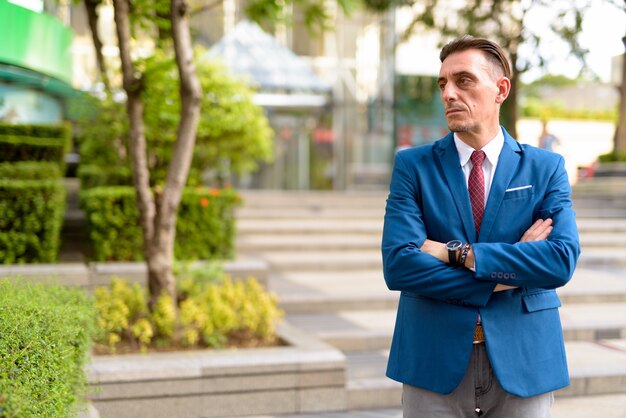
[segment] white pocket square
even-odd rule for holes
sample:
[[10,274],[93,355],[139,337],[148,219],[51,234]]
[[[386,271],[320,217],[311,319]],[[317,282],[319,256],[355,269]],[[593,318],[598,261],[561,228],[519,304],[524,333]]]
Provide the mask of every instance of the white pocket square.
[[507,192],[510,192],[520,190],[531,188],[534,187],[531,185],[528,185],[524,186],[516,187],[505,190],[505,194]]

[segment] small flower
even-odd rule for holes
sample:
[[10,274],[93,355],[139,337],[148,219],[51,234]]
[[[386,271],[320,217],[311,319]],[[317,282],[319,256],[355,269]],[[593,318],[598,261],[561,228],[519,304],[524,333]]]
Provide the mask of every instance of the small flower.
[[200,205],[203,207],[207,207],[209,205],[209,201],[206,197],[202,197],[200,200]]
[[215,188],[211,188],[210,191],[211,196],[215,196],[214,197],[218,196],[220,192],[219,191],[219,190]]

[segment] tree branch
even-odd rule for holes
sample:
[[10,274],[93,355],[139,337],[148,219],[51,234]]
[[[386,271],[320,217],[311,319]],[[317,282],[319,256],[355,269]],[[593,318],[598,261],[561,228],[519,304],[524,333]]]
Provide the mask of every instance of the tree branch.
[[149,244],[153,237],[154,229],[153,224],[155,211],[154,198],[150,190],[149,175],[146,153],[146,142],[144,133],[142,91],[142,84],[141,79],[136,77],[133,63],[131,58],[129,8],[128,0],[113,0],[114,10],[114,18],[116,25],[123,77],[123,86],[127,96],[127,106],[130,128],[129,149],[132,162],[133,182],[136,190],[137,200],[144,240],[144,251],[146,258],[149,258]]

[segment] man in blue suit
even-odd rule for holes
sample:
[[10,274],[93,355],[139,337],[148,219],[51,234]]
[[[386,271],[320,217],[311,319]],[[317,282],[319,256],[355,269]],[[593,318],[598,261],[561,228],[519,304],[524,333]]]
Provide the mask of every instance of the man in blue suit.
[[466,417],[537,418],[550,417],[554,391],[570,384],[558,308],[561,302],[554,289],[566,284],[572,276],[580,251],[570,186],[561,155],[518,143],[499,124],[499,110],[510,91],[510,67],[502,47],[488,40],[465,36],[446,45],[439,54],[442,63],[438,81],[450,134],[434,143],[397,152],[386,209],[382,245],[384,275],[388,288],[401,292],[387,372],[388,377],[403,383],[404,417]]

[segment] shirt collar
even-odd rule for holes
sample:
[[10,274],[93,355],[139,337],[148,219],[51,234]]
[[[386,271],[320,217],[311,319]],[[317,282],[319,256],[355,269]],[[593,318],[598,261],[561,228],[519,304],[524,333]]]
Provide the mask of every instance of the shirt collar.
[[[504,144],[504,137],[502,129],[498,129],[496,136],[485,145],[482,149],[485,153],[487,159],[493,167],[495,167]],[[461,166],[465,166],[469,161],[474,149],[461,140],[455,132],[454,135],[454,140],[460,160]]]

